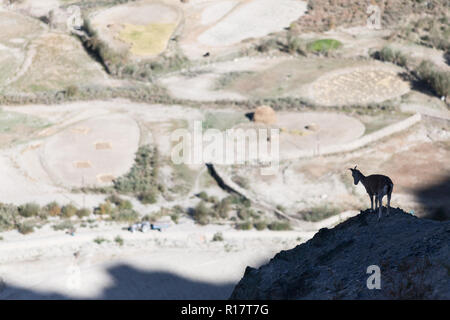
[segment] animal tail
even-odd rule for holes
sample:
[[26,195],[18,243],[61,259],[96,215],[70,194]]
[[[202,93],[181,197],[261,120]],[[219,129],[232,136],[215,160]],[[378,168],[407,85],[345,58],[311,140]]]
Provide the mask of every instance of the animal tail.
[[387,193],[390,195],[391,194],[393,190],[393,186],[394,186],[392,182],[391,181],[388,185],[388,189]]

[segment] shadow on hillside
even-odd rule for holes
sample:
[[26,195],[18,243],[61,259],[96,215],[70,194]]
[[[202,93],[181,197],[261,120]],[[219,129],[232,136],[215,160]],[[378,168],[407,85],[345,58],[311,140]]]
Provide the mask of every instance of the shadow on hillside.
[[411,89],[432,97],[436,97],[436,96],[431,87],[424,81],[417,78],[406,72],[402,72],[398,73],[398,75],[401,79],[405,81],[410,83]]
[[432,185],[415,191],[416,196],[425,210],[425,215],[422,217],[429,219],[442,221],[446,220],[450,220],[450,174],[437,183]]
[[[169,272],[159,271],[146,271],[140,270],[125,264],[120,264],[107,269],[108,274],[112,280],[112,284],[104,289],[101,294],[89,299],[118,299],[127,300],[132,299],[136,300],[151,299],[170,300],[201,299],[227,299],[231,294],[235,284],[231,283],[214,284],[207,282],[191,280]],[[24,288],[9,285],[6,283],[0,289],[0,300],[9,299],[29,300],[44,299],[77,299],[74,297],[53,292],[39,292]]]

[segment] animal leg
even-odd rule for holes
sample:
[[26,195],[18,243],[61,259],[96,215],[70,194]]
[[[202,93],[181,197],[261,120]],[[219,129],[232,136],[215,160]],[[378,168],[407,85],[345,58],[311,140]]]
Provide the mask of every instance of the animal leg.
[[387,215],[389,215],[390,206],[391,194],[390,192],[387,196]]
[[379,205],[379,209],[378,220],[380,220],[382,213],[382,197],[384,196],[380,196],[378,197]]
[[373,200],[373,195],[370,195],[371,205],[371,212],[375,211],[374,210],[373,203],[374,205]]

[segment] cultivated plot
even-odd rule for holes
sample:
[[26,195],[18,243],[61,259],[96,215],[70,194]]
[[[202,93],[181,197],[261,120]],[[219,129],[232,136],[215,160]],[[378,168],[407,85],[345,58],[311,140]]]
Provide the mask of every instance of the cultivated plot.
[[17,73],[7,89],[11,91],[32,92],[59,90],[66,90],[71,86],[78,87],[91,85],[93,86],[114,83],[109,80],[101,66],[96,62],[92,60],[84,50],[79,41],[69,35],[55,32],[51,32],[42,35],[38,38],[32,41],[27,51],[27,58],[19,73]]
[[22,66],[27,64],[27,47],[32,40],[39,36],[45,29],[43,25],[38,21],[16,13],[7,11],[0,11],[0,27],[2,31],[0,35],[0,87],[7,85],[21,72]]
[[408,92],[410,89],[409,83],[401,78],[399,74],[400,70],[396,72],[391,68],[360,67],[347,70],[340,70],[322,77],[310,85],[310,98],[320,105],[330,106],[337,105],[351,105],[358,104],[379,103],[392,98],[398,97]]
[[148,58],[156,56],[165,50],[171,36],[181,19],[182,15],[178,7],[156,2],[142,1],[113,7],[96,13],[92,19],[92,24],[97,31],[100,38],[107,43],[114,50],[121,52],[129,52],[133,58]]

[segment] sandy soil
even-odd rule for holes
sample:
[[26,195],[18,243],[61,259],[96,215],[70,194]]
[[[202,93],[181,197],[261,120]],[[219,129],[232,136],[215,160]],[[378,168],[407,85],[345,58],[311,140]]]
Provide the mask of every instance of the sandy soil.
[[201,24],[206,25],[216,22],[220,19],[227,15],[231,9],[232,10],[238,3],[238,1],[221,1],[208,6],[201,12]]
[[215,88],[216,82],[225,74],[232,72],[251,72],[262,71],[271,67],[284,60],[283,58],[251,58],[245,57],[221,63],[212,64],[190,69],[188,73],[184,74],[173,74],[160,79],[160,83],[168,89],[171,95],[178,98],[203,101],[211,101],[224,99],[237,100],[242,100],[247,98],[245,94],[234,92],[230,90]]
[[13,4],[9,9],[20,10],[24,11],[33,16],[38,17],[44,16],[48,14],[50,10],[57,9],[61,4],[61,0],[41,0],[37,1],[33,0],[25,0],[23,1],[19,1]]
[[185,21],[180,40],[180,45],[184,53],[192,60],[201,59],[202,55],[206,52],[216,55],[235,50],[239,48],[239,43],[245,39],[262,37],[272,32],[280,31],[303,14],[306,9],[306,2],[291,0],[274,1],[268,0],[252,0],[250,1],[191,1],[183,6]]
[[96,185],[108,184],[114,179],[128,172],[134,161],[134,155],[137,150],[140,135],[139,128],[135,121],[130,117],[118,114],[93,118],[72,126],[48,139],[40,151],[40,161],[57,184],[71,186]]
[[264,36],[272,32],[277,31],[289,26],[291,22],[299,18],[306,11],[306,3],[301,1],[283,0],[274,2],[270,0],[257,0],[242,5],[228,15],[217,24],[206,31],[198,37],[198,41],[203,44],[209,46],[228,46],[239,42],[247,38],[255,38]]
[[[333,145],[341,144],[355,140],[364,134],[365,128],[363,124],[358,120],[352,117],[336,113],[300,112],[296,113],[292,112],[277,112],[277,122],[269,127],[280,129],[279,156],[281,160],[295,158],[298,152],[307,149],[313,149],[318,150],[322,147]],[[249,123],[236,126],[236,128],[250,129],[261,128],[269,128],[268,126],[255,125],[254,123]],[[314,129],[307,129],[311,127]]]

